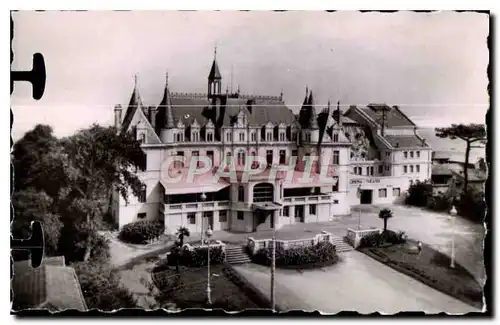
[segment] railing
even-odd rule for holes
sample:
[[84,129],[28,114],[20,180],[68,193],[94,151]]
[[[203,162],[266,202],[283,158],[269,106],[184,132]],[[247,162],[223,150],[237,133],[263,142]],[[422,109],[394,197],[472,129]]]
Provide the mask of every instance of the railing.
[[[330,233],[322,230],[321,234],[318,234],[313,237],[309,238],[292,240],[276,240],[276,249],[285,249],[299,247],[307,247],[316,245],[322,242],[328,242],[333,243],[334,236]],[[272,239],[255,239],[252,237],[248,237],[247,242],[247,246],[251,254],[255,254],[258,250],[263,248],[272,247]]]
[[311,196],[307,196],[291,197],[287,197],[283,198],[283,202],[292,204],[299,203],[311,202],[318,203],[330,203],[331,201],[331,196],[329,195],[315,195]]
[[229,201],[215,201],[211,202],[203,202],[205,203],[199,202],[186,203],[176,204],[164,204],[165,213],[169,213],[182,211],[189,212],[196,212],[199,210],[201,211],[203,204],[203,210],[209,210],[207,211],[222,209],[226,209],[229,205]]
[[380,229],[376,228],[361,230],[354,230],[348,227],[346,237],[349,243],[355,248],[359,247],[362,238],[368,235],[376,233],[380,233],[383,231]]

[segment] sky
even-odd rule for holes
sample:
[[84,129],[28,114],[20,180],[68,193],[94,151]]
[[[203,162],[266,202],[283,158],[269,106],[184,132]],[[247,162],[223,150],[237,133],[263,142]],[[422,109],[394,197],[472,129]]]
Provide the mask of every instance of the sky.
[[489,57],[487,42],[489,19],[486,14],[449,12],[433,13],[400,12],[391,14],[350,12],[190,12],[160,11],[32,12],[14,12],[13,70],[30,70],[33,52],[44,54],[47,71],[47,82],[44,97],[38,101],[32,100],[31,84],[16,81],[11,99],[14,121],[12,135],[15,140],[38,123],[51,124],[57,136],[68,135],[93,123],[112,124],[115,104],[127,105],[133,89],[135,74],[144,105],[158,105],[161,101],[167,70],[171,92],[206,92],[208,75],[214,55],[214,45],[217,44],[217,59],[223,78],[223,90],[232,83],[234,92],[239,84],[241,94],[278,95],[283,91],[285,103],[296,112],[303,101],[306,86],[313,90],[318,111],[330,100],[343,106],[382,103],[397,105],[421,127],[447,126],[452,123],[484,123],[484,115],[489,104],[487,68]]

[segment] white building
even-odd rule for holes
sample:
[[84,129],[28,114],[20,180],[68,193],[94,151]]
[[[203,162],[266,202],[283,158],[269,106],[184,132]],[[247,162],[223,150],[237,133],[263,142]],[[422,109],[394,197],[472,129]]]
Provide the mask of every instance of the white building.
[[[384,132],[366,111],[370,109],[350,108],[339,121],[330,105],[317,115],[312,91],[307,90],[301,112],[297,117],[284,103],[283,96],[259,96],[222,92],[222,79],[215,57],[208,77],[207,94],[171,93],[167,79],[163,98],[157,107],[147,107],[143,105],[136,85],[123,118],[121,106],[115,107],[115,125],[125,131],[133,131],[141,142],[147,156],[146,171],[137,173],[146,185],[141,197],[130,196],[128,204],[118,195],[114,196],[113,213],[119,226],[141,219],[158,219],[164,221],[167,232],[175,232],[179,226],[185,226],[192,232],[199,232],[207,228],[249,232],[271,228],[273,217],[277,228],[287,224],[327,221],[336,216],[350,215],[350,205],[362,203],[392,202],[395,189],[401,193],[408,187],[410,179],[424,179],[430,176],[430,148],[414,133],[415,125],[409,121],[412,127],[387,126]],[[243,173],[243,166],[250,157],[262,157],[268,168],[258,173]],[[297,165],[288,173],[270,179],[268,175],[274,173],[272,167],[280,168],[293,166],[293,157],[297,157]],[[229,162],[237,172],[237,178],[224,176],[221,172]],[[188,169],[193,162],[202,171],[191,180]],[[213,168],[207,170],[198,157],[207,157]],[[184,162],[165,163],[168,157],[184,157]],[[309,175],[311,181],[304,183],[296,181],[304,174]],[[319,172],[327,169],[330,179],[319,178]],[[180,177],[180,181],[172,183],[166,180],[173,177]],[[371,131],[361,137],[357,135],[362,129]],[[389,115],[396,116],[400,111],[394,108]],[[306,162],[309,158],[313,161],[311,168]],[[386,190],[385,196],[380,198],[382,189]],[[293,172],[293,177],[286,177]]]

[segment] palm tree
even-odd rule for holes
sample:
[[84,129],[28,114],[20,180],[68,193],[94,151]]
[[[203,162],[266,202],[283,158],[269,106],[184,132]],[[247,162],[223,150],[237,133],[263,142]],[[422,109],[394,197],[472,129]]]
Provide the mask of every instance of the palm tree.
[[176,271],[179,272],[179,263],[180,253],[182,249],[184,242],[184,236],[188,237],[190,236],[190,232],[188,228],[184,227],[179,227],[179,228],[176,233],[178,239],[176,242],[175,252],[176,256],[175,255],[176,265]]
[[184,243],[184,237],[188,237],[190,236],[190,232],[188,228],[184,227],[179,227],[176,234],[177,234],[179,242],[179,247],[180,245],[181,249]]
[[387,230],[387,220],[393,217],[393,214],[391,210],[386,208],[383,208],[379,213],[379,218],[384,220],[384,234]]

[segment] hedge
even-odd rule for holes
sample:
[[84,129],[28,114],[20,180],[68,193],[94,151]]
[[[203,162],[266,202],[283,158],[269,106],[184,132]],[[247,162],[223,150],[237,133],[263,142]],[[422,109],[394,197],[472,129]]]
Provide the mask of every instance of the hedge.
[[[277,267],[295,266],[310,265],[315,264],[323,266],[329,263],[334,264],[338,259],[335,245],[328,242],[323,242],[316,245],[304,247],[297,247],[285,249],[281,248],[276,248],[275,263]],[[272,249],[268,247],[268,248],[259,249],[252,257],[252,261],[255,263],[265,265],[271,265],[272,255]]]
[[142,220],[138,221],[124,225],[121,230],[119,236],[120,240],[130,243],[137,244],[145,244],[149,241],[157,238],[165,232],[164,224],[158,221],[148,220]]
[[386,243],[389,244],[400,244],[406,242],[405,233],[401,232],[396,233],[396,232],[389,230],[384,231],[386,232],[378,233],[374,233],[367,235],[361,239],[360,243],[359,248],[368,247],[378,247]]

